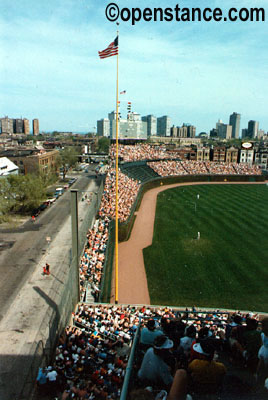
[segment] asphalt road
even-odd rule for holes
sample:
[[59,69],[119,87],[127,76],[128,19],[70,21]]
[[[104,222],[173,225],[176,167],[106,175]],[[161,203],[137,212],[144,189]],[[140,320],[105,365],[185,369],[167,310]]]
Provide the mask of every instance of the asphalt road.
[[[0,321],[7,312],[14,298],[30,276],[46,250],[48,245],[46,238],[50,237],[52,241],[55,236],[66,219],[70,214],[70,189],[55,202],[55,203],[40,214],[33,224],[30,218],[20,228],[10,229],[0,229]],[[101,179],[95,179],[95,175],[93,172],[94,165],[89,173],[81,172],[76,183],[72,185],[71,189],[85,190],[92,179],[99,185]],[[82,194],[80,191],[77,198],[81,198]]]

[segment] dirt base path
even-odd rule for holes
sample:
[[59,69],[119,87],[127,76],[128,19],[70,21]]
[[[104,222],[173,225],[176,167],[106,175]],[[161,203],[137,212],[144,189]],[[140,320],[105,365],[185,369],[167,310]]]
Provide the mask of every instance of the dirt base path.
[[[145,193],[139,209],[136,213],[136,218],[129,241],[120,243],[118,247],[118,303],[125,304],[150,304],[150,300],[144,263],[143,253],[143,249],[152,244],[154,225],[157,197],[158,193],[166,190],[180,186],[211,184],[262,184],[259,182],[191,182],[161,186],[153,189]],[[113,273],[111,300],[112,304],[115,299],[115,282]]]

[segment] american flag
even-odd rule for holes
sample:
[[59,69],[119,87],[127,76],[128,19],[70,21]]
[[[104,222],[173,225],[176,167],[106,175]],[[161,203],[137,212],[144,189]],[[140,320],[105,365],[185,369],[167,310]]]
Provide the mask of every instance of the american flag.
[[105,50],[101,51],[98,52],[99,56],[101,59],[109,57],[116,55],[118,55],[118,35],[115,39]]

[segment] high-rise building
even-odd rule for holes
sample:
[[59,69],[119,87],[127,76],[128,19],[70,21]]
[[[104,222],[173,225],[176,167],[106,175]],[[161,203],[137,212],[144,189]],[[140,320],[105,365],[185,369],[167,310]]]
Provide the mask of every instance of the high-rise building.
[[108,116],[109,121],[117,120],[116,119],[116,111],[113,111],[109,113]]
[[39,120],[37,119],[33,119],[33,135],[39,135]]
[[259,138],[263,138],[265,134],[265,131],[263,130],[258,130],[257,138],[258,137]]
[[30,134],[30,124],[28,119],[23,119],[24,128],[24,132],[27,136],[28,135]]
[[178,133],[178,137],[184,138],[188,137],[188,128],[184,123],[182,127],[179,127]]
[[192,138],[196,136],[196,127],[191,125],[188,125],[187,128],[187,137],[192,137]]
[[210,130],[210,135],[208,136],[213,137],[217,137],[218,133],[218,130],[216,128],[212,128],[214,129]]
[[216,124],[216,130],[218,131],[220,125],[224,123],[223,122],[221,119],[218,119],[218,122]]
[[244,128],[246,129],[242,129],[242,138],[248,137],[248,129]]
[[109,137],[110,135],[110,122],[108,118],[104,118],[102,119],[97,121],[97,135],[100,136]]
[[191,138],[195,137],[196,131],[196,127],[195,127],[190,124],[186,124],[184,123],[182,127],[174,127],[176,126],[171,127],[171,136],[174,137],[187,138],[187,137]]
[[217,123],[218,138],[219,137],[225,139],[231,139],[232,135],[232,126],[230,125],[225,124],[221,123]]
[[258,135],[259,122],[252,120],[251,119],[248,123],[248,137],[251,138],[256,138]]
[[234,112],[230,116],[229,121],[229,125],[233,126],[232,127],[232,138],[239,138],[240,128],[240,126],[241,114]]
[[157,118],[153,115],[146,115],[148,116],[143,116],[142,119],[143,122],[147,122],[147,135],[148,137],[153,136],[155,136],[157,132]]
[[141,121],[141,116],[140,114],[136,112],[130,112],[132,111],[128,112],[127,119],[130,121]]
[[19,134],[24,133],[24,124],[23,119],[15,119],[15,126],[14,133],[18,133]]
[[174,137],[183,138],[187,138],[187,127],[188,126],[184,125],[181,127],[177,127],[179,126],[175,127],[175,126],[171,127],[170,132],[171,130],[171,136]]
[[171,121],[170,117],[166,116],[162,116],[162,117],[157,118],[157,135],[160,136],[170,136],[171,134],[171,128],[170,130]]
[[0,119],[1,123],[1,133],[4,134],[13,134],[14,130],[13,129],[13,119],[9,118],[7,116],[5,117]]
[[[147,122],[141,120],[140,115],[135,112],[128,112],[127,119],[121,119],[119,113],[118,130],[118,135],[119,139],[147,139]],[[117,113],[113,112],[108,115],[110,122],[110,138],[113,139],[116,137],[116,114]]]

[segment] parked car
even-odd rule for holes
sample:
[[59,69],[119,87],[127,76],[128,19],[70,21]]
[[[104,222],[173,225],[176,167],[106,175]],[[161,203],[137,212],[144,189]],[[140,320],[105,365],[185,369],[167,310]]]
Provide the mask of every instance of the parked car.
[[72,178],[68,181],[69,185],[71,185],[75,183],[77,179],[76,178]]
[[45,202],[41,204],[39,208],[40,212],[41,211],[45,210],[48,206],[49,205]]
[[57,192],[60,197],[64,192],[64,188],[60,187],[58,188],[56,188],[56,194]]

